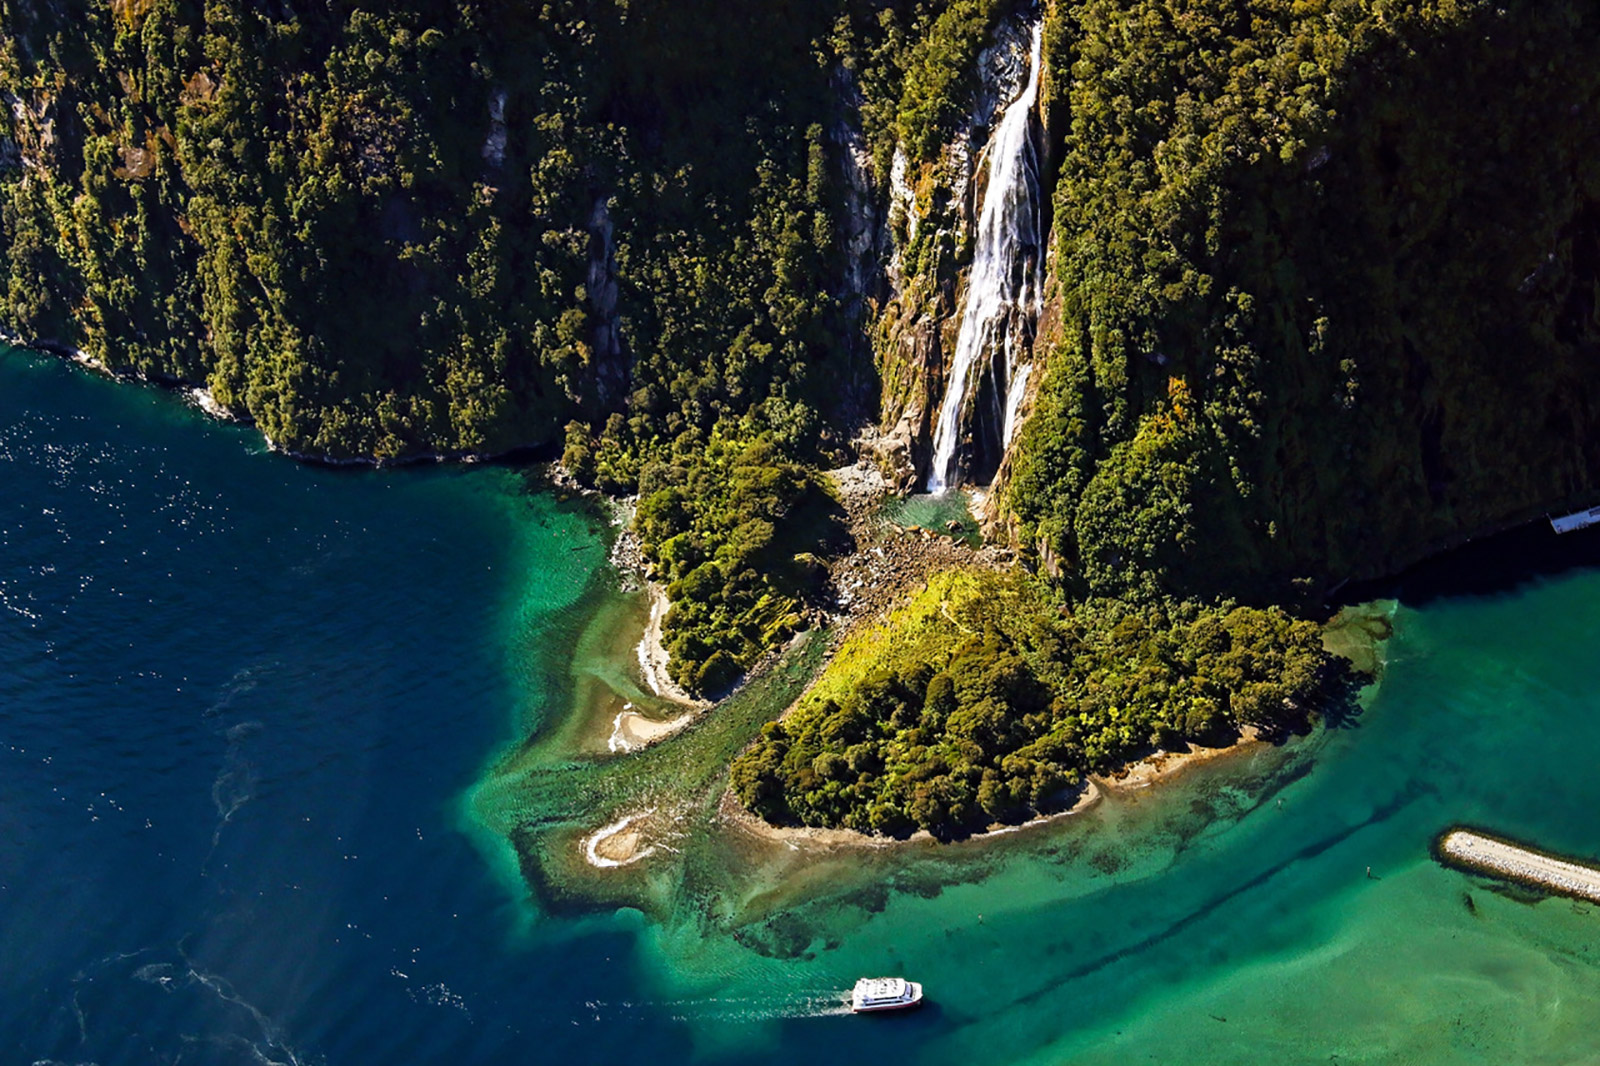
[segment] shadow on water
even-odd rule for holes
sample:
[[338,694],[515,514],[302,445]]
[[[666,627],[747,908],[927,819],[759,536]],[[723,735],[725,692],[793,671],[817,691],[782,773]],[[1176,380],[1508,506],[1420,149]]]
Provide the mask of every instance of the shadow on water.
[[[850,1011],[847,1002],[828,1014],[798,1015],[781,1019],[778,1043],[781,1047],[819,1047],[824,1042],[847,1041],[856,1048],[875,1048],[879,1062],[916,1061],[916,1050],[959,1023],[960,1019],[948,1012],[937,999],[929,998],[918,1009],[857,1015]],[[744,1062],[749,1060],[741,1056],[724,1060],[728,1062]]]
[[1330,600],[1330,606],[1343,607],[1380,599],[1394,599],[1408,607],[1421,608],[1446,598],[1503,596],[1527,585],[1574,571],[1600,568],[1600,525],[1558,536],[1544,517],[1509,530],[1477,539],[1422,561],[1390,577],[1346,584]]
[[1318,713],[1322,725],[1329,729],[1346,730],[1359,728],[1360,720],[1364,707],[1360,699],[1361,694],[1373,680],[1372,676],[1352,670],[1343,673],[1327,685],[1322,699],[1318,706]]

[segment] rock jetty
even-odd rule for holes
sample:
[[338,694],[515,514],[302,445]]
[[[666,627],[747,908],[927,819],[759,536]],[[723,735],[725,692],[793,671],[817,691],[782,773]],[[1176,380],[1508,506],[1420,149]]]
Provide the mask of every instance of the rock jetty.
[[1566,896],[1600,902],[1600,869],[1550,855],[1473,830],[1457,828],[1443,833],[1435,843],[1436,856],[1445,864],[1469,871],[1506,879]]

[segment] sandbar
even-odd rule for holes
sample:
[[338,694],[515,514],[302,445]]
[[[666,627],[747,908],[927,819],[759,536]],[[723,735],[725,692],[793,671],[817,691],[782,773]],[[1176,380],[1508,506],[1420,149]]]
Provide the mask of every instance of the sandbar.
[[655,807],[629,814],[595,832],[582,841],[583,852],[588,863],[598,868],[617,868],[642,860],[655,852],[656,848],[652,845],[641,848],[642,836],[634,824],[654,813]]
[[612,731],[607,743],[608,751],[615,754],[633,752],[681,731],[698,717],[698,712],[689,711],[670,719],[662,720],[649,718],[632,709],[624,709],[614,717]]

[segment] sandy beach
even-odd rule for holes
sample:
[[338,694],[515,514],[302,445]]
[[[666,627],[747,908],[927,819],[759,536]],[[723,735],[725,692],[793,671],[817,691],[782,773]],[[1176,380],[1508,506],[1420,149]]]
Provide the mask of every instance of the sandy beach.
[[636,751],[675,734],[693,722],[700,713],[696,711],[688,711],[673,718],[663,720],[646,717],[629,706],[615,716],[611,733],[607,743],[608,751],[615,754],[622,754]]
[[706,704],[693,698],[672,680],[668,671],[669,654],[663,643],[662,628],[670,603],[664,589],[658,582],[648,581],[645,586],[651,602],[646,628],[637,647],[637,657],[642,678],[647,690],[664,699],[702,709]]
[[[634,650],[637,663],[640,688],[611,718],[609,732],[605,734],[606,750],[612,754],[625,754],[637,751],[677,733],[695,721],[710,705],[692,698],[672,681],[666,670],[668,655],[662,643],[662,623],[669,605],[666,595],[658,584],[645,581],[644,588],[651,601],[648,616]],[[633,701],[643,693],[647,703],[671,705],[680,712],[663,718],[649,716],[636,707]],[[613,700],[628,698],[630,694],[612,684]],[[650,708],[658,713],[667,708],[657,705]]]
[[1255,727],[1246,726],[1233,744],[1217,747],[1199,747],[1192,744],[1187,752],[1158,751],[1126,766],[1112,775],[1092,775],[1091,779],[1110,792],[1136,791],[1170,779],[1193,767],[1219,758],[1240,754],[1263,742]]

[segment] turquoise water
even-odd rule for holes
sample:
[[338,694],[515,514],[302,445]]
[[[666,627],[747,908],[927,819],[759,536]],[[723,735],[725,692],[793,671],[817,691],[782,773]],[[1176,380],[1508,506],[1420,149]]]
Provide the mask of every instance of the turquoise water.
[[[920,494],[902,498],[891,498],[885,502],[882,512],[884,520],[903,526],[918,526],[941,533],[953,535],[976,544],[981,542],[978,532],[978,524],[971,513],[969,495],[962,491],[953,491],[940,495]],[[948,524],[953,521],[959,523],[960,529],[950,530]]]
[[[1394,607],[1383,678],[1349,726],[1202,766],[1160,789],[1120,796],[1068,821],[978,844],[818,856],[745,839],[685,812],[659,855],[623,870],[582,872],[575,841],[623,802],[596,782],[659,782],[713,730],[668,740],[631,778],[597,755],[552,751],[585,676],[597,604],[615,611],[599,518],[555,501],[509,468],[318,471],[267,454],[249,431],[208,422],[166,393],[101,381],[56,362],[17,353],[0,357],[0,1042],[0,1061],[99,1063],[743,1062],[1112,1063],[1564,1063],[1600,1061],[1600,914],[1565,900],[1522,901],[1429,861],[1429,838],[1463,820],[1578,853],[1600,856],[1600,571],[1579,567],[1489,592]],[[914,1017],[858,1019],[838,1014],[838,995],[857,975],[901,971],[924,982],[934,1002]],[[564,891],[530,895],[508,837],[542,841],[535,861]],[[509,825],[483,816],[489,786],[523,799]]]

